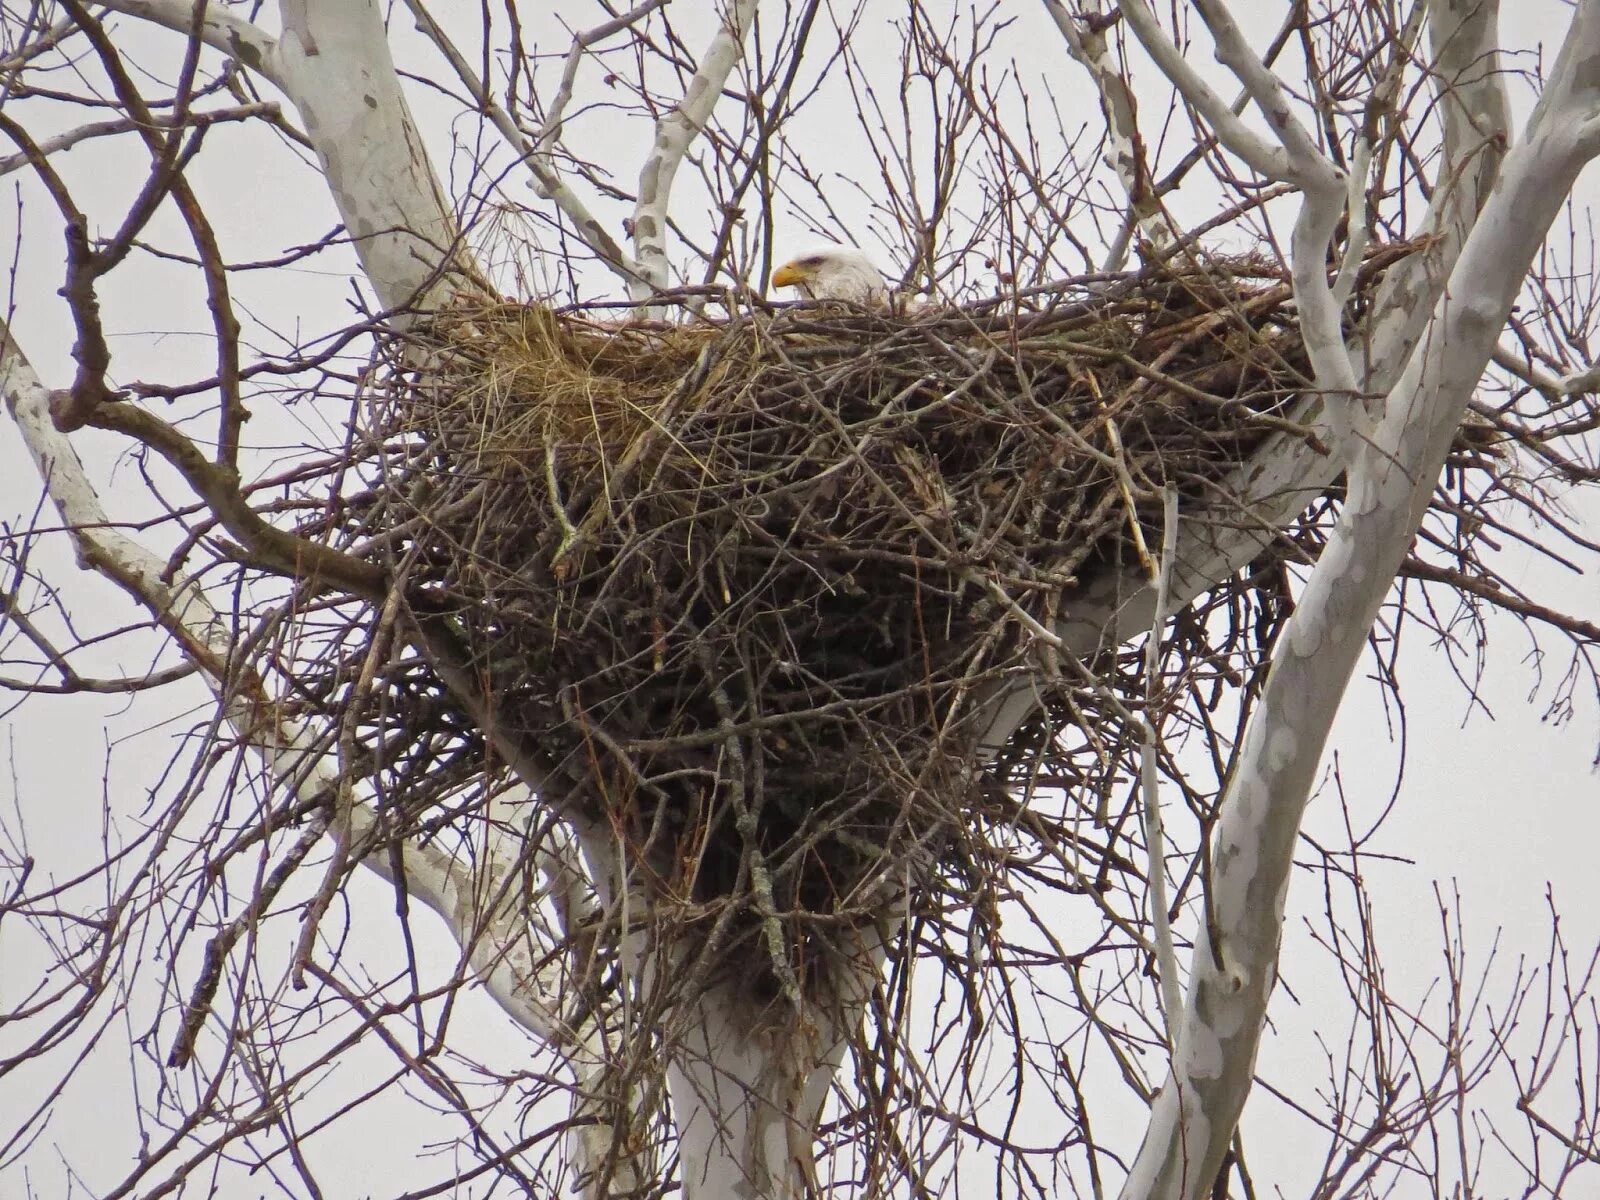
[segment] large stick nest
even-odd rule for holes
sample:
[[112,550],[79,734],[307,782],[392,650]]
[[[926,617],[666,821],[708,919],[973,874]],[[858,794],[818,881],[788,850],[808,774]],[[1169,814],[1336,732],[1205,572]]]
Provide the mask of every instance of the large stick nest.
[[992,697],[1020,673],[1038,673],[1040,634],[1071,608],[1075,579],[1158,552],[1162,489],[1176,487],[1187,510],[1223,504],[1218,486],[1271,430],[1285,430],[1288,402],[1305,384],[1289,289],[1271,269],[1234,262],[1224,269],[1171,271],[1011,310],[929,310],[903,317],[814,304],[677,326],[605,323],[516,304],[454,308],[385,348],[373,420],[384,441],[384,502],[410,538],[408,581],[426,583],[453,612],[503,722],[543,750],[556,803],[620,831],[661,897],[695,906],[732,897],[769,925],[781,914],[837,919],[877,903],[874,880],[948,867],[986,794],[980,736]]

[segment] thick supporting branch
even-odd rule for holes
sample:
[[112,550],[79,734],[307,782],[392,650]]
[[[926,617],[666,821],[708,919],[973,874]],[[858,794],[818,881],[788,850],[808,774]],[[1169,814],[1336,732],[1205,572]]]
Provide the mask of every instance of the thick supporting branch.
[[[282,720],[260,677],[237,659],[234,627],[209,604],[196,584],[165,582],[166,562],[123,534],[104,509],[68,437],[56,428],[49,411],[49,394],[4,327],[0,325],[0,391],[82,564],[116,583],[174,638],[186,658],[199,667],[238,737],[257,752],[271,779],[307,800],[334,793],[340,782],[336,757],[307,729]],[[513,1019],[538,1035],[559,1041],[568,1040],[555,1015],[557,998],[533,966],[547,957],[547,948],[528,945],[528,930],[514,902],[521,892],[511,885],[513,864],[500,858],[473,868],[428,844],[405,842],[399,856],[409,894],[431,907],[448,923],[472,969]],[[358,805],[352,815],[351,843],[372,850],[378,833],[371,809]],[[392,861],[386,852],[363,858],[375,871],[392,878]]]
[[277,42],[263,30],[217,4],[202,4],[198,22],[194,0],[102,0],[103,7],[113,12],[139,18],[186,35],[197,33],[203,42],[233,59],[247,69],[281,87],[277,66]]
[[377,0],[281,0],[282,33],[277,50],[278,76],[300,115],[368,279],[384,308],[435,307],[454,290],[488,290],[468,253],[402,93]]
[[1171,1074],[1156,1101],[1144,1143],[1123,1190],[1126,1200],[1189,1200],[1211,1191],[1247,1096],[1276,969],[1285,898],[1298,830],[1330,728],[1373,621],[1410,547],[1463,414],[1549,226],[1555,221],[1581,168],[1600,152],[1600,0],[1580,4],[1548,85],[1521,144],[1510,152],[1494,191],[1468,237],[1420,343],[1388,398],[1385,416],[1352,466],[1347,504],[1282,637],[1222,806],[1213,849],[1209,922],[1199,935]]
[[[1388,270],[1379,289],[1366,332],[1352,352],[1358,357],[1362,390],[1383,392],[1393,386],[1427,326],[1435,302],[1496,177],[1508,141],[1509,111],[1498,58],[1498,0],[1432,0],[1429,6],[1429,30],[1446,146],[1438,182],[1421,230],[1425,247]],[[1240,521],[1183,520],[1175,556],[1170,603],[1176,610],[1238,570],[1270,546],[1293,517],[1325,492],[1344,467],[1341,457],[1320,452],[1301,437],[1271,437],[1229,484],[1238,501]],[[1070,614],[1057,631],[1063,643],[1084,660],[1147,632],[1154,613],[1154,592],[1141,572],[1104,573],[1073,593]],[[993,699],[983,744],[996,752],[1039,703],[1031,684],[1010,687]],[[1297,419],[1328,430],[1320,399],[1309,399]]]
[[668,1083],[674,1111],[685,1200],[806,1200],[819,1194],[815,1168],[817,1124],[831,1084],[861,1023],[884,960],[885,928],[863,930],[853,946],[837,945],[832,953],[825,1003],[811,1000],[780,1029],[759,1026],[762,1010],[777,1007],[754,1003],[739,984],[712,987],[678,1013],[668,1063]]
[[668,1067],[669,1090],[672,1095],[685,1200],[805,1200],[815,1189],[815,1129],[822,1106],[845,1049],[842,1038],[830,1036],[826,1047],[815,1044],[824,1032],[786,1031],[768,1036],[748,1031],[751,1006],[748,999],[713,990],[687,1010],[683,1040]]

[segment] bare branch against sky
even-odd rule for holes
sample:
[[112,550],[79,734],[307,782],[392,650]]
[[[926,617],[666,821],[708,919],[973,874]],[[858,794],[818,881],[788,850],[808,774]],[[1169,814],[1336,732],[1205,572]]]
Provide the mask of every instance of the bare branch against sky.
[[0,353],[6,411],[0,657],[12,782],[0,820],[0,1190],[9,1196],[907,1197],[1578,1196],[1600,1187],[1593,774],[1600,715],[1594,246],[1584,169],[1600,152],[1600,0],[1500,10],[1494,0],[1227,3],[734,0],[608,4],[0,0],[0,172],[9,178],[10,288]]

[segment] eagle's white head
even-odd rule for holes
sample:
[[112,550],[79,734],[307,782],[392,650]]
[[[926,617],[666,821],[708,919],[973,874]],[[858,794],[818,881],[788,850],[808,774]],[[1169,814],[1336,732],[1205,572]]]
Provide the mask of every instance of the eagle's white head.
[[772,287],[794,287],[805,299],[845,301],[869,307],[886,307],[889,300],[889,288],[880,272],[863,252],[853,247],[833,245],[818,248],[785,263],[774,271],[771,278]]

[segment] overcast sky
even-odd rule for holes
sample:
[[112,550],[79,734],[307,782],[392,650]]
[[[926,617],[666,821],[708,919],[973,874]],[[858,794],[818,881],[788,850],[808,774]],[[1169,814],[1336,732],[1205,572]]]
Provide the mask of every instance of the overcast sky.
[[[1379,936],[1388,948],[1391,993],[1420,1003],[1442,970],[1433,891],[1460,887],[1469,955],[1479,962],[1498,941],[1505,976],[1524,953],[1541,959],[1549,931],[1548,891],[1563,911],[1565,936],[1579,959],[1600,940],[1600,887],[1593,860],[1600,833],[1594,768],[1600,720],[1590,697],[1565,722],[1548,721],[1528,640],[1514,622],[1495,620],[1495,651],[1475,710],[1438,649],[1413,636],[1399,661],[1410,735],[1400,797],[1364,864]],[[83,697],[35,701],[7,719],[4,748],[12,769],[0,775],[0,818],[12,826],[19,811],[40,869],[62,877],[95,861],[106,810],[129,829],[204,696],[201,688],[185,685],[137,703]],[[328,232],[338,218],[308,172],[279,142],[243,128],[218,132],[190,173],[207,208],[224,213],[224,253],[233,261],[270,258]],[[117,1114],[133,1097],[125,1053],[113,1048],[61,1096],[54,1123],[21,1158],[0,1172],[0,1196],[73,1196],[62,1159],[83,1170],[92,1190],[122,1176],[135,1149],[134,1132]],[[101,299],[112,335],[115,380],[186,378],[205,372],[211,350],[207,320],[192,271],[146,256],[109,279]],[[1264,1072],[1314,1077],[1324,1069],[1316,1036],[1339,1037],[1349,1016],[1342,993],[1327,987],[1326,961],[1311,945],[1321,897],[1302,872],[1290,897],[1283,977],[1260,1058]],[[50,387],[69,382],[72,335],[59,299],[62,253],[58,222],[26,173],[9,176],[25,204],[0,206],[0,246],[20,235],[13,322],[18,339]],[[240,275],[235,285],[249,341],[261,350],[348,323],[354,290],[350,260],[335,253],[314,265]],[[1391,804],[1399,761],[1393,718],[1375,685],[1365,678],[1352,687],[1330,752],[1356,821],[1374,821]],[[403,1191],[414,1175],[405,1116],[379,1104],[354,1114],[346,1138],[313,1143],[312,1155],[337,1196]],[[1320,1162],[1303,1143],[1275,1135],[1285,1120],[1279,1103],[1258,1089],[1244,1126],[1258,1187],[1302,1196]],[[1050,79],[1065,112],[1098,122],[1095,102],[1039,10],[1021,5],[1009,44],[1027,77]],[[79,194],[110,221],[144,178],[142,153],[129,138],[66,154],[59,165]],[[345,417],[343,405],[259,406],[248,432],[270,462],[274,445],[329,444]],[[1513,580],[1544,603],[1593,617],[1600,609],[1594,575],[1567,572],[1527,552]],[[73,572],[64,539],[37,549],[52,576],[70,586],[88,629],[113,627],[130,619],[128,605],[111,587]],[[474,1053],[518,1067],[530,1054],[525,1038],[485,1000],[472,996],[457,1027]],[[843,99],[807,118],[837,173],[871,179],[870,164]],[[648,125],[601,116],[587,124],[587,153],[627,176],[651,137]],[[0,505],[11,520],[26,519],[38,500],[37,478],[10,426],[0,428]],[[354,886],[355,928],[377,964],[396,948],[390,893],[370,879]],[[1553,2],[1508,6],[1507,38],[1529,55],[1548,49],[1568,10]],[[37,948],[21,930],[0,924],[0,999],[7,1009],[20,999]],[[139,489],[132,464],[108,458],[116,442],[91,432],[78,435],[116,504]],[[0,1130],[33,1103],[43,1072],[0,1081]],[[1342,811],[1327,795],[1311,807],[1306,832],[1328,846],[1348,842]],[[439,148],[446,144],[453,112],[419,86],[412,101]],[[1282,4],[1239,0],[1232,7],[1260,43],[1281,18]],[[541,5],[523,4],[528,36],[553,48],[567,41]],[[790,212],[778,213],[779,247],[801,248],[814,240]],[[229,1176],[218,1194],[228,1199],[274,1193],[265,1180]],[[138,670],[138,644],[125,642],[100,665],[106,670]],[[153,226],[150,239],[174,247],[185,241],[170,211]],[[123,23],[124,35],[171,48],[178,40]],[[1587,503],[1576,514],[1591,534],[1600,534],[1600,508]],[[447,963],[451,947],[438,930],[426,952]],[[885,269],[899,272],[887,249],[862,237]],[[1106,1137],[1131,1150],[1139,1130]],[[848,216],[850,192],[840,187],[831,196]],[[112,1027],[105,1041],[121,1045],[128,1032]],[[417,53],[413,35],[403,34],[401,54]],[[1519,111],[1527,111],[1529,91],[1515,87]],[[1067,911],[1063,922],[1093,920],[1092,914]],[[530,190],[516,183],[522,203],[539,203]],[[602,207],[620,225],[620,207]],[[856,46],[875,34],[864,24]]]

